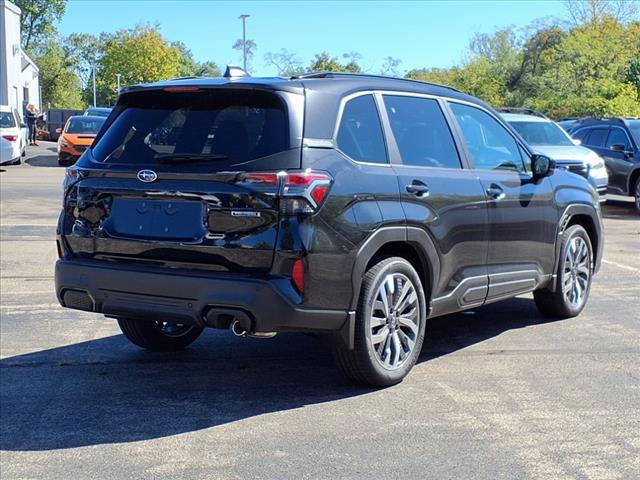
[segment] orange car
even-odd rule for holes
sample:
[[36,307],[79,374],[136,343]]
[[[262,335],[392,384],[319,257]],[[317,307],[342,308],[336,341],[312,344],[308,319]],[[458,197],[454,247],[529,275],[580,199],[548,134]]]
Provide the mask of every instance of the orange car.
[[61,166],[74,164],[82,154],[92,143],[95,136],[106,119],[105,117],[93,116],[72,116],[67,121],[63,129],[58,129],[56,133],[60,133],[57,150],[58,152],[58,162]]

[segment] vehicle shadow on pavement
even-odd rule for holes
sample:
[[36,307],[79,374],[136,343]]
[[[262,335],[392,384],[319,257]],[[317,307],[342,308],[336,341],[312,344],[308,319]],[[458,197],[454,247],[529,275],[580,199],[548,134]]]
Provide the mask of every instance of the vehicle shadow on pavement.
[[[209,330],[189,350],[176,354],[159,354],[146,352],[133,347],[122,335],[118,335],[3,359],[0,363],[0,449],[15,451],[51,450],[103,444],[130,442],[170,436],[213,427],[263,414],[282,411],[369,394],[376,395],[376,389],[352,385],[338,372],[324,341],[304,335],[282,334],[271,340],[239,339],[228,332]],[[420,363],[478,343],[509,330],[544,323],[530,299],[518,298],[480,309],[474,313],[458,314],[429,321],[427,338]]]
[[637,214],[634,209],[633,198],[629,197],[630,198],[626,201],[615,199],[608,199],[606,203],[602,207],[602,214],[604,218],[608,218],[626,220],[631,220],[640,221],[640,215]]

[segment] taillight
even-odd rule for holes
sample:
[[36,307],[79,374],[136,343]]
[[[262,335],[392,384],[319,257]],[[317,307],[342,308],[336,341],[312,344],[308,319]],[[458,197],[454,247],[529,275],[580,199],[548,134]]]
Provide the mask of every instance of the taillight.
[[56,240],[56,242],[58,257],[60,259],[64,258],[65,254],[63,246],[60,240]]
[[248,172],[241,175],[240,181],[249,184],[254,184],[259,190],[261,186],[268,190],[276,185],[280,201],[280,212],[289,215],[314,213],[320,207],[327,197],[332,181],[332,177],[323,172],[308,170],[299,171],[261,172]]
[[11,142],[17,141],[18,137],[17,135],[3,135],[3,138]]
[[302,260],[298,259],[294,264],[292,271],[292,281],[296,289],[300,293],[304,293],[304,264]]
[[309,170],[298,172],[287,172],[283,177],[283,184],[281,192],[281,212],[287,214],[313,213],[321,206],[328,194],[332,179],[328,174],[321,172],[316,172]]

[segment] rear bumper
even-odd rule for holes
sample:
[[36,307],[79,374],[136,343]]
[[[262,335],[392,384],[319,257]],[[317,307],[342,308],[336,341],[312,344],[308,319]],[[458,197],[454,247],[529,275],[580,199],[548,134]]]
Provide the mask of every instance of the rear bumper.
[[191,323],[204,326],[212,324],[208,315],[214,310],[239,311],[246,313],[251,322],[251,330],[257,332],[292,331],[337,331],[344,326],[348,318],[348,311],[307,309],[296,304],[285,294],[290,280],[282,278],[258,278],[225,273],[178,270],[160,271],[156,268],[113,265],[91,260],[58,260],[55,267],[56,294],[62,306],[101,313],[111,317],[124,317],[170,321],[178,323]]

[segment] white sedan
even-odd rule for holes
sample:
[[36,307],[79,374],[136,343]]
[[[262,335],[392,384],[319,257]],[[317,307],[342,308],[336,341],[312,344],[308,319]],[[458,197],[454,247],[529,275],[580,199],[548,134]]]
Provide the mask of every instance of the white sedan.
[[24,127],[17,110],[11,107],[2,105],[0,108],[0,164],[19,164],[21,161],[21,157],[25,155],[26,151],[26,140],[24,132]]

